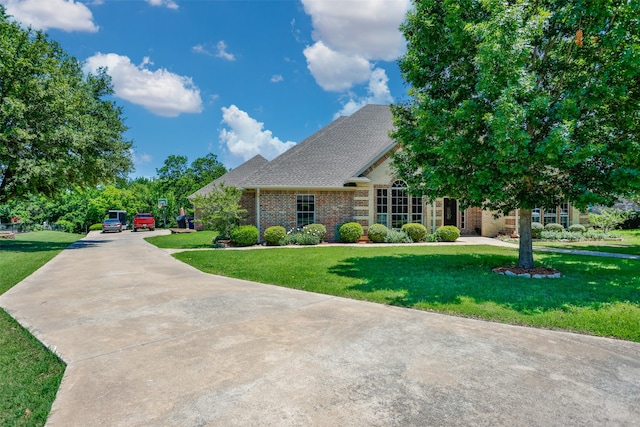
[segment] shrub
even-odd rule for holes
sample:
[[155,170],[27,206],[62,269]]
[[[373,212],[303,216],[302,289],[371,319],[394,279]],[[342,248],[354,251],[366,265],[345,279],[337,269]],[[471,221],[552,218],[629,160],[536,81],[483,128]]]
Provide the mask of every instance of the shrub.
[[438,237],[436,233],[430,233],[432,234],[428,234],[425,239],[426,242],[438,242]]
[[537,238],[538,240],[541,236],[542,231],[544,230],[544,226],[541,223],[537,222],[532,222],[531,225],[531,230],[532,238]]
[[95,223],[97,224],[92,224],[89,228],[90,231],[95,231],[102,230],[102,224],[100,223]]
[[564,227],[561,224],[557,223],[549,223],[544,226],[545,231],[556,232],[561,232],[565,231]]
[[74,230],[74,225],[71,221],[61,219],[61,220],[56,221],[54,225],[58,227],[60,230],[68,233],[72,233]]
[[579,232],[572,232],[564,230],[560,231],[543,230],[541,233],[541,239],[548,240],[568,240],[572,241],[581,240],[583,237],[583,233]]
[[589,222],[594,226],[601,229],[606,233],[615,228],[626,221],[630,214],[630,211],[623,211],[619,209],[606,208],[601,210],[599,214],[589,213]]
[[267,245],[274,246],[279,246],[285,244],[286,230],[283,226],[271,226],[266,229],[264,233],[264,237]]
[[360,237],[362,236],[363,232],[362,226],[358,223],[354,222],[350,222],[342,225],[339,229],[340,241],[344,243],[353,243],[357,242]]
[[297,230],[288,234],[285,239],[285,244],[304,245],[318,245],[321,241],[317,233],[312,232],[311,230]]
[[413,242],[419,242],[425,240],[427,234],[427,230],[422,224],[416,223],[411,223],[402,225],[402,230],[410,237]]
[[460,231],[457,227],[453,226],[442,226],[435,230],[439,241],[446,242],[453,242],[457,240],[460,236]]
[[585,233],[587,228],[580,224],[574,224],[570,226],[568,230],[570,232],[574,232]]
[[390,229],[385,238],[385,243],[412,243],[412,241],[408,234],[404,231],[400,230],[401,231]]
[[309,233],[313,234],[318,237],[319,242],[323,241],[326,234],[326,228],[324,225],[320,224],[308,224],[303,227],[303,232]]
[[239,226],[232,229],[230,233],[231,241],[238,246],[249,246],[254,245],[258,242],[259,233],[258,229],[252,225],[247,225],[243,226]]
[[369,227],[368,232],[368,237],[370,241],[376,243],[380,243],[384,242],[389,230],[385,225],[381,224],[374,224]]

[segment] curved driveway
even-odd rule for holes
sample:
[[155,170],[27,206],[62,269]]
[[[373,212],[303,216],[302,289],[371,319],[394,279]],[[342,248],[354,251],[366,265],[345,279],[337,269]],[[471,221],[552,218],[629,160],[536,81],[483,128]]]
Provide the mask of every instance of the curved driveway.
[[638,425],[640,418],[640,344],[573,334],[497,324],[363,302],[209,275],[183,264],[141,239],[153,233],[89,234],[1,297],[0,305],[66,361],[67,369],[49,419],[49,426],[211,426],[218,425],[329,426],[483,425],[496,426]]

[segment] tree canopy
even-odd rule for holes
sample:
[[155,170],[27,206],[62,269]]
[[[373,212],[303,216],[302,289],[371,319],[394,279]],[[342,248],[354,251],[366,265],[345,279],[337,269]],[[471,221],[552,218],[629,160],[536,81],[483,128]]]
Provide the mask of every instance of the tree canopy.
[[103,69],[95,75],[85,75],[78,60],[64,52],[58,44],[41,32],[22,28],[6,14],[4,8],[0,5],[0,203],[29,194],[54,195],[75,185],[90,186],[125,175],[133,167],[130,151],[132,143],[122,138],[126,128],[123,122],[122,111],[108,98],[113,91],[109,77]]
[[412,192],[432,198],[446,196],[458,199],[462,208],[478,206],[505,214],[520,208],[520,267],[533,268],[531,232],[531,208],[552,208],[568,200],[581,209],[593,204],[612,204],[618,197],[640,193],[640,2],[627,0],[519,0],[509,1],[487,0],[415,1],[401,28],[407,41],[407,53],[398,61],[403,77],[410,86],[408,102],[393,107],[396,128],[392,134],[402,147],[394,161],[398,173],[408,184]]

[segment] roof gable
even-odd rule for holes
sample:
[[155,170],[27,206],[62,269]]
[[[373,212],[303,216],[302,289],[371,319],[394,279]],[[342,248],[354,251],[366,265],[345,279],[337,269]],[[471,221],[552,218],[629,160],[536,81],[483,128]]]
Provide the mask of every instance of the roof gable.
[[232,186],[238,188],[245,188],[244,182],[258,172],[264,166],[270,162],[261,155],[257,155],[239,166],[233,169],[195,192],[188,197],[189,199],[194,198],[198,195],[208,195],[214,188],[223,182],[226,186]]

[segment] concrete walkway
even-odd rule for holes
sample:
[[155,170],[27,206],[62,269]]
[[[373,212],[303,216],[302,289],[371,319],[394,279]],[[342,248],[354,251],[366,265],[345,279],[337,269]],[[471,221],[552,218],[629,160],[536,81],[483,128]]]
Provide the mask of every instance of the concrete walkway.
[[640,421],[640,344],[581,335],[505,325],[374,304],[203,274],[141,240],[152,233],[125,233],[115,234],[92,233],[0,297],[0,305],[66,361],[67,369],[47,425],[52,426],[205,426],[250,425],[293,426],[400,426],[455,425],[564,426],[572,425],[632,426]]

